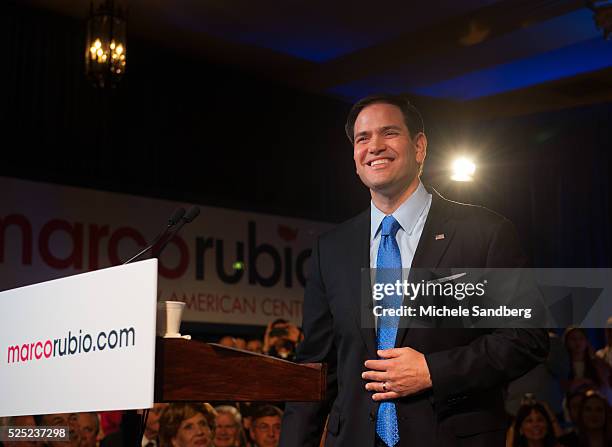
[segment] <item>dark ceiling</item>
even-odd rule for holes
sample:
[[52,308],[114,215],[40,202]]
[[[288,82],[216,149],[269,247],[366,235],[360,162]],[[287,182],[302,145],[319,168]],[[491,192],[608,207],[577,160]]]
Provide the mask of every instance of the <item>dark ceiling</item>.
[[[249,0],[124,0],[128,4],[129,31],[132,35],[175,49],[234,66],[304,90],[329,95],[350,101],[371,92],[380,91],[409,93],[424,103],[455,113],[458,107],[465,118],[515,115],[612,100],[612,43],[603,39],[603,32],[596,27],[593,14],[584,0],[469,0],[417,1],[387,0],[371,1],[275,0],[254,2]],[[86,19],[90,3],[82,0],[24,0],[27,4]]]

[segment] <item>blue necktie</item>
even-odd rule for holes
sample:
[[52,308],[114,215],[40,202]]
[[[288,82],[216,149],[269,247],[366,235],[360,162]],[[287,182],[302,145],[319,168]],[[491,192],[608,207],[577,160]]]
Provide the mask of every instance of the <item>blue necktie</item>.
[[[391,284],[395,285],[396,281],[401,281],[402,277],[401,253],[395,235],[401,226],[394,217],[390,215],[384,218],[381,224],[381,239],[378,251],[377,264],[376,283]],[[377,434],[387,446],[394,447],[399,441],[398,423],[395,402],[384,401],[379,405],[376,427]],[[394,348],[400,316],[394,317],[383,315],[378,318],[377,349],[381,350]],[[382,301],[383,308],[400,308],[404,297],[400,294],[385,295]]]

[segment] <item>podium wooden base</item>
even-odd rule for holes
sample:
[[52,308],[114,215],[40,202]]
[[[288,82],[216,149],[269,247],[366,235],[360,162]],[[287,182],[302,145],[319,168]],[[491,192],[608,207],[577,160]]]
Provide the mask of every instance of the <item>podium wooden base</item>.
[[269,402],[292,401],[319,401],[324,399],[326,380],[326,369],[324,364],[297,364],[267,356],[219,345],[190,340],[157,337],[156,345],[155,402],[192,401],[265,401]]

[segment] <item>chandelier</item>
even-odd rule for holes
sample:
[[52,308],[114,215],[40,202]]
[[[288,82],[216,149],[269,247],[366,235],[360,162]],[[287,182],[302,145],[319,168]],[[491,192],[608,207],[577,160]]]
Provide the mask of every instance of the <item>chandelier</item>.
[[87,29],[85,63],[85,72],[88,79],[97,87],[103,88],[116,86],[123,76],[126,70],[127,55],[126,40],[126,20],[120,7],[115,8],[115,0],[103,0],[95,10],[93,0],[90,7],[90,13],[87,23]]

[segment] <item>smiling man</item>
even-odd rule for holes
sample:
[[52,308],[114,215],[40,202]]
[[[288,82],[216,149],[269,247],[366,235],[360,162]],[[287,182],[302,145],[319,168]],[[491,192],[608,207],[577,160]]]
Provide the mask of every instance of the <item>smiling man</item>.
[[514,227],[508,220],[486,209],[447,201],[434,190],[423,185],[420,178],[427,151],[427,140],[421,115],[403,96],[380,95],[366,98],[353,105],[347,120],[346,133],[353,146],[353,156],[357,173],[371,195],[370,207],[361,214],[318,238],[313,250],[304,302],[304,341],[298,346],[298,362],[324,362],[328,364],[327,393],[324,403],[289,403],[284,414],[280,445],[284,447],[318,446],[327,417],[326,446],[504,446],[506,424],[501,391],[507,382],[522,375],[546,357],[548,348],[546,331],[534,329],[473,330],[457,329],[408,329],[398,327],[398,321],[381,316],[374,324],[375,328],[363,326],[360,302],[361,268],[375,268],[398,272],[414,268],[520,267],[526,264]]

